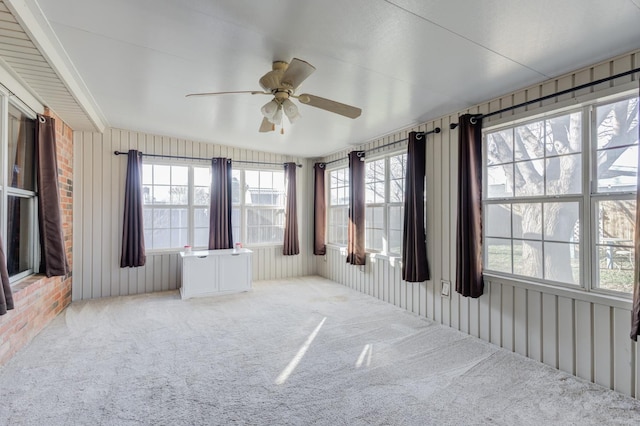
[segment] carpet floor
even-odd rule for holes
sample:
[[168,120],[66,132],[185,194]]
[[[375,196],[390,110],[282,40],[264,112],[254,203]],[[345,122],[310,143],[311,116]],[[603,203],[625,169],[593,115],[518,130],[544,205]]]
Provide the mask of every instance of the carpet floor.
[[0,425],[461,425],[567,425],[640,424],[640,402],[487,343],[319,277],[306,277],[285,280],[257,282],[249,293],[181,301],[177,291],[76,302],[72,304],[0,370]]

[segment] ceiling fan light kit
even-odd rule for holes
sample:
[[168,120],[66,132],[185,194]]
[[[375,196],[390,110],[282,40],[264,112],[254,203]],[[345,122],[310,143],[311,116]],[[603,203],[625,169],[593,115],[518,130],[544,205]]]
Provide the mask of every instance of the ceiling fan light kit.
[[[276,125],[282,126],[282,117],[284,113],[292,124],[301,117],[297,106],[290,98],[298,99],[301,103],[354,119],[361,115],[361,109],[356,107],[308,94],[295,95],[295,92],[301,83],[315,71],[315,67],[305,61],[295,58],[289,63],[282,61],[273,61],[272,70],[263,75],[258,81],[264,92],[254,91],[210,92],[188,94],[186,97],[243,93],[273,95],[273,99],[261,107],[261,112],[264,117],[259,129],[260,133],[274,131]],[[280,134],[284,134],[283,127]]]

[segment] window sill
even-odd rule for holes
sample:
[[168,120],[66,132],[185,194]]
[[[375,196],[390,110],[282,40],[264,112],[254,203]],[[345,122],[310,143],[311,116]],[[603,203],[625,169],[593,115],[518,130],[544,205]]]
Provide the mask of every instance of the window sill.
[[632,304],[631,295],[617,295],[588,291],[581,287],[573,288],[529,281],[512,277],[508,277],[497,274],[487,273],[483,273],[485,280],[503,283],[516,287],[572,299],[627,310],[632,310]]
[[20,293],[24,292],[28,293],[30,289],[34,289],[39,284],[43,282],[47,277],[43,274],[32,274],[17,281],[11,284],[11,288],[14,298],[15,299]]

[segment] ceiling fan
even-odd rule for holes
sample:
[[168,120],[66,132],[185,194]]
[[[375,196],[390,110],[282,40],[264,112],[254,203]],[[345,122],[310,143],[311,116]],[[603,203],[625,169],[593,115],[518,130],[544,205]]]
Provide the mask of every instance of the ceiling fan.
[[[315,67],[303,60],[294,57],[290,63],[282,61],[273,61],[272,70],[268,72],[259,79],[259,83],[264,91],[238,91],[195,93],[185,95],[189,97],[247,93],[251,94],[272,95],[273,99],[261,108],[263,119],[259,129],[260,133],[274,131],[276,125],[281,125],[284,113],[292,124],[300,117],[298,108],[291,98],[297,99],[301,103],[354,119],[361,115],[361,109],[359,108],[310,94],[304,94],[296,95],[295,92],[301,83],[315,71]],[[280,133],[284,133],[283,128]]]

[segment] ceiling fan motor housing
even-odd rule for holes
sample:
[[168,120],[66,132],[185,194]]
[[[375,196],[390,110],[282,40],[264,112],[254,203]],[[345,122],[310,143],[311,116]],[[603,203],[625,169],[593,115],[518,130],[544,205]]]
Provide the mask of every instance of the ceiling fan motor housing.
[[272,65],[272,71],[267,72],[265,75],[260,78],[259,83],[264,90],[273,92],[275,90],[282,88],[286,89],[286,87],[281,87],[282,85],[281,81],[283,75],[287,69],[289,64],[283,61],[274,61]]

